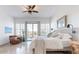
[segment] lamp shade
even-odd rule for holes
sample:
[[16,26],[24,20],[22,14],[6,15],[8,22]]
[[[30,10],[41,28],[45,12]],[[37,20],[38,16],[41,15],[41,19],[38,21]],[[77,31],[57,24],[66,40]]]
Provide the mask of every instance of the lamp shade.
[[70,24],[69,25],[68,23],[67,28],[70,28]]
[[71,28],[72,29],[72,33],[76,33],[75,29],[74,31],[73,29],[73,25],[72,24],[68,24],[67,27],[67,28]]

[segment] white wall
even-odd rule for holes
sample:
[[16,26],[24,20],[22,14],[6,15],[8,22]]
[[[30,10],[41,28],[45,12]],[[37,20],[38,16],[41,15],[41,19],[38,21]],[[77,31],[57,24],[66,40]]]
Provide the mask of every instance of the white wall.
[[[13,23],[13,19],[7,15],[4,9],[3,10],[1,6],[0,9],[0,45],[5,44],[9,42],[9,35],[12,35],[13,33],[13,25],[14,27]],[[5,28],[4,30],[5,26],[12,27],[12,33],[5,33]]]
[[[56,7],[57,12],[56,13],[53,17],[52,20],[51,24],[52,23],[51,27],[52,25],[52,28],[57,29],[57,20],[62,17],[62,16],[67,15],[67,24],[71,24],[75,27],[73,28],[77,28],[75,30],[77,31],[76,34],[74,34],[75,39],[79,39],[79,6],[60,6]],[[58,8],[58,9],[57,10],[57,8]]]
[[24,22],[23,23],[27,21],[40,21],[42,23],[49,23],[50,22],[50,18],[46,18],[36,17],[28,17],[24,18],[14,18],[14,21],[17,22],[22,22],[20,23]]

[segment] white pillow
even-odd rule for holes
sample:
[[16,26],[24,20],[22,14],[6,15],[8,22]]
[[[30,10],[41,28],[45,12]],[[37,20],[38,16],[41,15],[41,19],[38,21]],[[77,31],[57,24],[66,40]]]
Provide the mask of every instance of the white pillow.
[[56,30],[52,32],[47,35],[47,37],[57,37],[59,34],[58,35],[59,31],[57,30]]
[[66,33],[59,33],[60,38],[65,39],[71,39],[72,37],[70,34]]

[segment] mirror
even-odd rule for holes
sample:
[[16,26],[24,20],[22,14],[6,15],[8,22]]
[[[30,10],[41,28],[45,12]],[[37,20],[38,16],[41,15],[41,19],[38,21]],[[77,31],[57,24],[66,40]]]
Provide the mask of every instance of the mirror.
[[57,28],[63,28],[67,26],[67,16],[65,16],[61,17],[61,18],[57,20]]

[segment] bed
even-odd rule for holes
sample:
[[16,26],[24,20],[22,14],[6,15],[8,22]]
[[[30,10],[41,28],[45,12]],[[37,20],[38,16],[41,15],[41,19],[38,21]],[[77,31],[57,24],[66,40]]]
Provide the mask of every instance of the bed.
[[[30,46],[30,49],[32,53],[39,54],[46,54],[46,51],[70,51],[71,50],[70,47],[71,44],[70,44],[72,40],[71,39],[72,37],[69,33],[65,32],[67,33],[63,32],[62,32],[58,31],[58,32],[52,32],[55,33],[49,36],[51,37],[47,37],[39,36],[35,38],[34,37]],[[60,32],[61,33],[57,33],[59,32]]]

